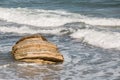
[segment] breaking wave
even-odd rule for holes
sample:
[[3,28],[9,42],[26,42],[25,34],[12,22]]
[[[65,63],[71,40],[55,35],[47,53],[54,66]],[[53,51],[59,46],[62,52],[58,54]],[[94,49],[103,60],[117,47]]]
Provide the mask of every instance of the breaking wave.
[[54,27],[55,27],[63,25],[67,23],[76,22],[83,22],[90,25],[108,26],[120,26],[120,19],[114,18],[102,18],[94,17],[90,17],[75,13],[71,13],[63,10],[49,10],[39,9],[35,9],[19,8],[0,8],[0,19],[5,20],[9,22],[13,22],[21,24],[24,24],[36,26],[49,27],[47,26]]
[[[83,40],[83,41],[95,46],[101,47],[107,49],[113,48],[118,49],[120,50],[120,33],[118,32],[102,31],[98,31],[85,28],[83,29],[79,28],[81,25],[86,27],[89,26],[95,26],[93,27],[102,26],[108,26],[106,27],[114,26],[112,27],[120,26],[120,19],[116,18],[109,18],[91,17],[75,13],[68,12],[63,10],[49,10],[37,9],[19,8],[0,8],[0,20],[5,21],[6,25],[5,23],[4,26],[2,22],[0,22],[0,32],[9,33],[15,33],[22,34],[26,33],[31,34],[38,33],[53,34],[57,35],[62,34],[66,34],[70,33],[71,34],[70,36],[74,38],[79,38]],[[9,24],[7,23],[11,23],[13,24],[12,26]],[[79,23],[81,24],[78,24]]]
[[118,32],[114,32],[106,31],[108,32],[104,31],[98,31],[89,29],[85,29],[83,30],[79,30],[76,32],[70,35],[72,38],[78,38],[82,40],[82,41],[95,46],[100,47],[107,49],[112,49],[110,48],[120,50],[120,33]]
[[0,28],[0,32],[7,33],[12,33],[25,34],[33,34],[37,33],[50,34],[57,34],[57,35],[61,34],[61,31],[65,29],[64,28],[50,29],[34,29],[36,28],[33,29],[27,26],[17,27],[13,26],[11,27],[1,26]]

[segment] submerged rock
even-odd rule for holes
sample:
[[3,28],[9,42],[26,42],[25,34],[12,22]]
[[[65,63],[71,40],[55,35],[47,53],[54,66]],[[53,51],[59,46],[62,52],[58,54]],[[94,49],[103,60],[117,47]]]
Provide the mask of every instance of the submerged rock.
[[16,60],[21,61],[34,63],[49,64],[57,63],[65,61],[64,60],[63,55],[60,54],[58,50],[57,46],[52,43],[48,42],[47,39],[42,36],[38,34],[36,34],[34,35],[26,36],[22,38],[18,41],[16,43],[12,48],[12,54]]

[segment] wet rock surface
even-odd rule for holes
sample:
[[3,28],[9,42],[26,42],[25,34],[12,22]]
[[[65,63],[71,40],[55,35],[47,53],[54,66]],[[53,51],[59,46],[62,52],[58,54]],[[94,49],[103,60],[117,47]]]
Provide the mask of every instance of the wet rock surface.
[[62,63],[64,60],[63,55],[59,53],[58,49],[56,45],[48,41],[47,40],[46,38],[39,34],[33,34],[35,35],[26,36],[17,41],[16,43],[12,48],[12,54],[15,59],[19,61],[34,63],[47,64],[51,64]]

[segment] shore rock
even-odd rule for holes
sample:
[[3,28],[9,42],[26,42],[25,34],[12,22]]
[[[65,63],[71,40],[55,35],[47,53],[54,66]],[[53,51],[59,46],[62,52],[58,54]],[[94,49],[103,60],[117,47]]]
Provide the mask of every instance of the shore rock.
[[46,38],[38,34],[33,35],[27,36],[26,36],[22,38],[18,41],[16,43],[12,48],[12,54],[15,59],[19,61],[34,63],[49,64],[51,64],[60,63],[64,61],[63,55],[60,54],[58,50],[57,46],[52,43],[48,42]]

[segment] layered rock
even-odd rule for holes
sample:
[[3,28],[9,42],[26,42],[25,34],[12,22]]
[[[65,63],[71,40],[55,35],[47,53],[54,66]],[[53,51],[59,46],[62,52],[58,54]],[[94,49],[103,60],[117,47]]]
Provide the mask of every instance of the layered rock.
[[38,34],[36,34],[34,35],[26,36],[22,38],[18,41],[16,43],[12,48],[12,54],[16,60],[21,61],[34,63],[49,64],[57,63],[65,61],[64,60],[63,55],[60,54],[58,50],[57,46],[52,43],[51,44],[48,40],[47,42],[47,39],[42,36]]

